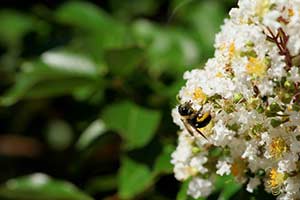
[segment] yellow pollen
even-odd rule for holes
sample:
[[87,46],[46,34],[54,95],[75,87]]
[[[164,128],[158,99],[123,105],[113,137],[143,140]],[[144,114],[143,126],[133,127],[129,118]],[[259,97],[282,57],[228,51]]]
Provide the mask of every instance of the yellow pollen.
[[247,73],[260,77],[263,77],[265,74],[266,73],[267,67],[266,63],[262,60],[260,60],[254,57],[250,57],[249,60],[248,65],[246,67]]
[[229,47],[229,56],[231,60],[233,56],[234,56],[235,50],[235,44],[232,42]]
[[258,16],[262,18],[268,11],[270,7],[270,5],[269,0],[263,0],[261,1],[256,1],[259,2],[256,6],[256,13]]
[[232,175],[236,177],[237,178],[238,178],[242,177],[246,168],[246,164],[243,159],[239,158],[238,158],[236,159],[235,159],[231,166],[231,171]]
[[234,176],[238,176],[239,172],[238,164],[236,162],[232,164],[231,168],[231,172],[233,175]]
[[289,17],[295,16],[294,15],[294,10],[290,8],[289,10],[288,8],[288,13]]
[[271,143],[269,147],[269,150],[272,156],[276,158],[278,158],[282,157],[283,153],[285,153],[288,149],[287,145],[285,141],[282,137],[275,137],[277,138],[273,138]]
[[284,173],[281,173],[276,170],[277,169],[272,168],[270,172],[269,173],[267,182],[267,186],[271,188],[272,189],[276,189],[282,185],[285,179],[285,177]]
[[217,72],[215,76],[219,78],[225,77],[224,76],[221,72]]
[[198,170],[196,168],[192,167],[188,167],[187,169],[187,173],[191,175],[191,176],[195,176],[198,172]]
[[193,94],[193,98],[198,101],[199,101],[200,104],[202,104],[206,102],[207,98],[207,97],[204,92],[203,92],[201,88],[196,88]]

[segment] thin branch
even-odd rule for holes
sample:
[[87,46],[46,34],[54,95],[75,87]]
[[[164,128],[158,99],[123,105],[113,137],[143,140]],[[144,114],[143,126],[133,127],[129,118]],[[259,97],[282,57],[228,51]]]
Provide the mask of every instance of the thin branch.
[[288,48],[287,49],[287,45],[289,38],[289,36],[285,33],[283,29],[281,28],[280,27],[277,31],[276,37],[272,30],[268,27],[267,28],[269,34],[270,35],[266,34],[267,38],[267,40],[273,43],[275,43],[279,50],[279,54],[285,57],[285,61],[286,65],[285,70],[288,71],[291,69],[292,65],[292,57]]

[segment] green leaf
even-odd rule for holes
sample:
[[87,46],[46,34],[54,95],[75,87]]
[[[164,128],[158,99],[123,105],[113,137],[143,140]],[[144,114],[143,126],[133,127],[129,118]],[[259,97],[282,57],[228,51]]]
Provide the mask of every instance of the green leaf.
[[132,103],[128,102],[123,102],[115,104],[109,106],[104,110],[102,114],[102,118],[108,128],[116,131],[122,136],[125,141],[125,147],[128,149],[132,149],[142,147],[149,143],[151,139],[152,139],[159,124],[161,116],[160,112],[143,108],[140,107]]
[[229,200],[237,191],[241,189],[241,185],[237,183],[236,182],[233,176],[218,176],[215,183],[215,189],[216,191],[221,190],[221,192],[218,199],[223,200]]
[[98,137],[105,133],[106,129],[105,125],[102,120],[98,119],[94,121],[86,128],[86,129],[81,135],[77,142],[76,147],[80,150],[84,149],[85,148],[94,140]]
[[131,158],[123,158],[121,167],[119,171],[118,178],[118,188],[119,188],[118,192],[121,199],[133,199],[134,196],[142,192],[152,183],[153,179],[153,177],[150,170],[147,166],[130,159]]
[[34,29],[34,20],[30,17],[22,13],[9,10],[4,10],[0,12],[0,22],[1,26],[0,37],[0,41],[6,44],[7,45],[16,45],[20,43],[23,36],[30,31]]
[[114,190],[116,189],[118,184],[116,175],[114,174],[112,175],[108,175],[97,177],[95,177],[88,181],[86,188],[87,191],[92,194]]
[[75,26],[76,27],[91,31],[100,30],[106,29],[112,22],[108,14],[103,11],[93,4],[88,2],[81,1],[81,2],[77,1],[73,2],[68,2],[64,4],[56,10],[55,16],[60,22]]
[[110,0],[109,2],[114,12],[119,18],[123,20],[125,19],[135,17],[133,16],[144,15],[142,16],[149,15],[154,14],[154,13],[157,9],[162,3],[161,1],[151,0],[142,0],[144,1],[138,0],[125,0],[121,1],[117,0]]
[[109,48],[118,48],[122,47],[130,35],[127,27],[118,21],[117,21],[111,17],[101,9],[95,5],[91,3],[82,1],[73,1],[71,2],[67,2],[58,9],[55,14],[57,20],[62,23],[70,25],[79,30],[85,34],[86,36],[80,35],[80,40],[84,39],[87,44],[95,49],[101,50],[98,47]]
[[201,50],[203,50],[203,54],[205,58],[213,55],[214,50],[213,45],[216,33],[220,30],[220,26],[223,22],[225,15],[226,10],[223,5],[216,1],[191,1],[185,4],[181,9],[178,9],[178,13],[185,22],[192,28],[191,32],[194,33],[195,38],[197,39],[197,43]]
[[153,173],[157,174],[161,173],[165,173],[168,174],[173,172],[173,166],[170,161],[171,159],[171,155],[175,148],[173,145],[166,145],[161,153],[156,159],[154,166],[154,168]]
[[96,64],[86,57],[75,54],[63,52],[47,52],[42,55],[41,61],[23,63],[22,70],[17,76],[15,85],[7,91],[7,92],[0,100],[0,105],[10,106],[23,98],[39,98],[57,96],[67,94],[71,94],[81,88],[85,88],[88,86],[95,85],[101,74],[101,69],[97,69]]
[[105,54],[105,59],[110,71],[115,75],[125,76],[131,74],[140,62],[142,61],[144,53],[142,49],[137,47],[130,47],[132,48],[115,49],[106,51]]
[[37,173],[31,175],[17,178],[9,180],[5,184],[0,187],[0,195],[1,199],[3,198],[13,200],[42,200],[40,199],[47,200],[92,200],[92,198],[80,191],[75,186],[70,183],[63,181],[55,180],[44,174]]
[[183,182],[177,195],[176,200],[187,200],[188,198],[187,192],[189,183],[189,181],[184,181],[186,182]]
[[186,70],[183,66],[194,65],[199,62],[199,50],[197,46],[194,38],[192,38],[186,30],[182,30],[178,28],[163,28],[149,21],[143,20],[139,20],[134,22],[132,26],[132,30],[137,41],[140,46],[145,46],[147,58],[147,64],[150,72],[155,75],[159,75],[164,72],[172,74],[182,74]]

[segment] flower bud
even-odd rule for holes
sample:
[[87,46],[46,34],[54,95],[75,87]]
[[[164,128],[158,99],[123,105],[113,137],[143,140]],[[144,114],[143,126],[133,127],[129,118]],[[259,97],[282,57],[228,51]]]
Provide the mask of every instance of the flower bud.
[[271,119],[271,124],[273,128],[275,128],[281,125],[282,123],[282,121],[277,119]]
[[278,106],[280,105],[275,102],[274,102],[272,103],[271,103],[270,107],[269,105],[271,112],[275,112],[275,113],[283,110],[280,108],[282,107]]
[[239,93],[235,93],[237,94],[234,94],[233,101],[234,99],[234,103],[238,103],[243,97],[243,95]]
[[266,173],[264,169],[259,169],[256,171],[256,175],[260,177],[266,176],[265,175]]
[[284,87],[289,90],[293,91],[295,89],[295,85],[290,81],[286,80],[284,83]]

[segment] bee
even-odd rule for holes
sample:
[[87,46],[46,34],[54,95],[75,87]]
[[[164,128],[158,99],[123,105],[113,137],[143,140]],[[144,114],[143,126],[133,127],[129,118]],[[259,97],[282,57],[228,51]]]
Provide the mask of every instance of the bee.
[[202,112],[202,109],[198,110],[193,109],[191,105],[191,102],[187,102],[178,106],[178,111],[181,116],[181,119],[189,133],[193,136],[197,135],[195,133],[195,132],[199,134],[206,139],[208,138],[202,133],[200,129],[208,125],[210,122],[212,118],[210,112]]

